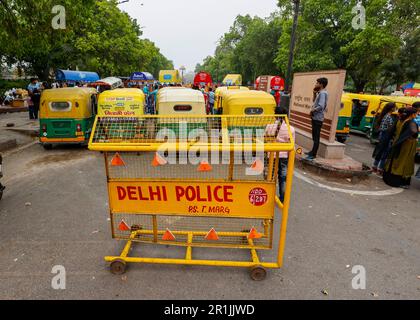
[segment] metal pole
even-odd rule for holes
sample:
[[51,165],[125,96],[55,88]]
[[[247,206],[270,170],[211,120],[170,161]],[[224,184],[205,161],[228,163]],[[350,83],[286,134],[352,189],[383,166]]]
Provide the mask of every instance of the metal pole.
[[294,53],[296,38],[296,33],[298,22],[299,9],[300,5],[300,0],[294,0],[294,14],[293,25],[292,29],[290,46],[289,53],[289,58],[287,72],[286,76],[285,91],[288,92],[289,90],[291,79],[292,74],[293,70],[292,71],[293,65]]
[[294,53],[296,38],[296,32],[298,23],[298,19],[300,4],[300,0],[293,0],[294,4],[294,14],[292,30],[291,37],[289,52],[289,58],[287,71],[284,92],[286,93],[281,96],[280,105],[281,107],[286,109],[290,112],[290,98],[289,91],[291,80],[293,69],[292,71],[293,63]]

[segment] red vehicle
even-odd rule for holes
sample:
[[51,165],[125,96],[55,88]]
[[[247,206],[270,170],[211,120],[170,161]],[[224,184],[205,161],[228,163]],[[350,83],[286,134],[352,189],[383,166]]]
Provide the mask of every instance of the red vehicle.
[[283,91],[284,89],[285,83],[284,79],[279,76],[271,76],[265,75],[257,78],[255,82],[255,86],[256,90],[264,91],[269,92],[270,94],[271,90],[278,91]]
[[202,71],[195,75],[194,81],[194,85],[199,86],[200,88],[203,86],[210,85],[210,87],[213,83],[213,81],[211,76],[209,73]]

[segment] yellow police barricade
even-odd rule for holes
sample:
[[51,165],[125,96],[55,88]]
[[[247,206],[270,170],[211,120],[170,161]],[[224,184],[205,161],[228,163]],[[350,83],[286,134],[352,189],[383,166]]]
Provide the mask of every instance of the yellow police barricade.
[[[89,145],[90,150],[101,151],[104,155],[109,197],[110,214],[113,238],[128,241],[119,256],[108,256],[104,259],[111,264],[111,273],[124,274],[127,263],[141,263],[245,267],[250,268],[252,280],[264,280],[267,268],[278,268],[282,267],[294,167],[295,154],[294,143],[287,118],[273,115],[263,116],[146,116],[133,117],[97,116]],[[133,242],[186,247],[185,257],[179,259],[129,256]],[[193,258],[193,248],[246,249],[250,251],[250,261],[234,261]],[[285,198],[282,204],[276,194],[279,152],[289,153]],[[286,122],[291,143],[277,143],[276,138],[282,121]],[[268,262],[260,258],[257,250],[269,251],[276,257]],[[200,122],[206,124],[196,129],[187,124]],[[281,219],[276,222],[275,206],[280,209]],[[122,132],[113,131],[114,124],[118,122]],[[280,230],[275,232],[275,222]]]

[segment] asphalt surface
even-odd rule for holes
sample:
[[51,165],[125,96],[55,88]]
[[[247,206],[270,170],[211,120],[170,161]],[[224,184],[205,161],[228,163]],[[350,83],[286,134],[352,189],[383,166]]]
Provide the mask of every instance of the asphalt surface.
[[[126,274],[118,276],[110,274],[108,265],[103,259],[104,255],[118,255],[124,244],[111,238],[103,155],[74,147],[63,147],[48,151],[36,144],[5,155],[2,182],[7,188],[0,205],[0,299],[272,299],[420,299],[420,238],[419,181],[414,181],[410,190],[390,190],[378,177],[372,176],[368,181],[355,185],[347,181],[329,181],[298,170],[294,180],[293,193],[283,268],[269,271],[265,281],[257,282],[250,280],[247,269],[229,268],[131,264]],[[347,154],[370,165],[372,148],[367,139],[353,135],[348,142]],[[146,254],[159,257],[184,257],[184,249],[161,246],[150,246],[138,244],[130,255]],[[249,252],[240,250],[194,249],[193,256],[201,258],[248,259]],[[64,266],[66,271],[66,290],[53,290],[51,283],[54,276],[51,269],[58,264]],[[352,289],[352,267],[362,265],[366,271],[366,289]],[[263,258],[267,259],[273,254],[264,251]],[[379,195],[382,190],[388,190],[390,195]]]

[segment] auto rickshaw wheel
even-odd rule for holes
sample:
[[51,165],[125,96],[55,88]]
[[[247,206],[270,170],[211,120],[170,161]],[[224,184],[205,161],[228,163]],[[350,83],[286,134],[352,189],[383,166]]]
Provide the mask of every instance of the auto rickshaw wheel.
[[51,150],[53,146],[51,145],[53,144],[43,144],[43,148],[46,150]]
[[110,267],[111,273],[115,275],[120,275],[125,273],[127,265],[125,261],[118,259],[111,262]]
[[261,266],[255,266],[251,268],[250,273],[251,279],[255,281],[262,281],[266,278],[267,272],[265,268]]

